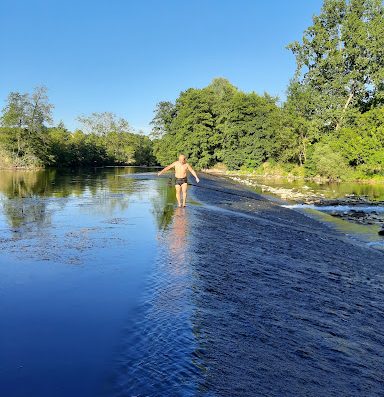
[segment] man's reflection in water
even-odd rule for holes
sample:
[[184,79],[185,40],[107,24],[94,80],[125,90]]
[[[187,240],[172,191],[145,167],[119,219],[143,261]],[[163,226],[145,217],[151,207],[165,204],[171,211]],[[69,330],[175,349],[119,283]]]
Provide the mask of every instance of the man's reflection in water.
[[172,268],[171,271],[175,274],[184,274],[187,272],[186,255],[187,226],[187,219],[186,208],[180,207],[175,210],[173,223],[170,230],[169,241],[169,251],[171,259],[170,264]]
[[187,244],[188,214],[188,209],[181,207],[175,207],[176,202],[173,185],[173,181],[169,180],[166,186],[160,180],[158,183],[160,194],[153,202],[153,207],[159,230],[158,238],[160,242],[159,258],[160,266],[164,266],[164,270],[169,273],[168,278],[173,275],[178,276],[186,274],[188,270],[187,255],[186,256]]
[[157,270],[154,274],[155,279],[153,289],[155,292],[154,298],[156,315],[160,312],[163,317],[165,313],[172,314],[172,316],[181,314],[185,308],[184,305],[190,289],[190,269],[187,251],[188,251],[187,239],[188,237],[188,209],[182,207],[176,208],[168,203],[165,207],[159,220],[159,225],[167,225],[158,231],[159,247],[157,265]]

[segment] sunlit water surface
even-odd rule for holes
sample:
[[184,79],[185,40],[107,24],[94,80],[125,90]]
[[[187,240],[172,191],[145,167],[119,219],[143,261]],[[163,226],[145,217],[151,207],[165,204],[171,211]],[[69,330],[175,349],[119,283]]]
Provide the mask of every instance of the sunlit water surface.
[[187,235],[188,217],[181,211],[174,213],[174,194],[166,179],[156,178],[153,170],[128,168],[108,168],[103,169],[72,171],[0,171],[0,305],[1,313],[0,342],[0,394],[7,397],[20,396],[57,397],[110,395],[166,395],[166,389],[173,395],[193,395],[196,384],[194,377],[199,371],[198,360],[193,357],[194,342],[190,299],[191,271],[185,258],[188,248]]

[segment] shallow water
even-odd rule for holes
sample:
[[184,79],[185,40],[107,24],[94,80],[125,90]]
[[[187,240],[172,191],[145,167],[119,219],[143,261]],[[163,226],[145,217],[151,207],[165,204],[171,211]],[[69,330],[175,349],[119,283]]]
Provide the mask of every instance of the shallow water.
[[[358,224],[352,221],[344,220],[330,214],[334,212],[334,210],[330,208],[329,209],[310,205],[284,205],[285,208],[297,210],[322,222],[328,225],[354,241],[363,245],[384,251],[384,240],[383,236],[379,235],[378,232],[381,228],[380,226],[367,224]],[[366,212],[371,212],[370,207]]]
[[[254,179],[257,183],[262,184],[276,188],[293,189],[296,191],[306,194],[310,191],[318,195],[322,195],[326,198],[335,199],[342,198],[349,196],[365,197],[371,201],[384,201],[384,184],[374,184],[351,182],[322,182],[317,183],[312,181],[296,180],[289,181],[285,179],[256,177]],[[262,193],[262,188],[256,189],[260,193]]]
[[[312,181],[296,180],[288,181],[290,180],[275,178],[254,177],[248,178],[253,182],[252,189],[258,193],[268,195],[273,199],[279,196],[280,189],[288,189],[294,193],[302,194],[302,197],[298,196],[295,200],[286,199],[281,203],[284,207],[301,211],[323,222],[329,224],[337,230],[349,236],[357,241],[360,241],[370,246],[384,251],[384,238],[377,233],[384,225],[384,184],[368,184],[353,182],[327,182],[317,183]],[[378,214],[376,222],[367,222],[364,224],[356,224],[352,216],[348,221],[348,215],[353,214],[354,210],[368,214],[373,213]],[[313,196],[324,199],[339,200],[341,204],[324,205],[325,201],[322,205],[300,203],[306,195]],[[347,202],[352,198],[362,198],[365,202],[350,204]],[[345,214],[345,219],[339,219],[339,214]],[[271,191],[266,191],[264,187],[271,187]],[[343,199],[347,200],[343,205]],[[242,176],[241,179],[248,179]]]
[[299,214],[241,192],[227,196],[219,182],[201,180],[202,189],[190,188],[196,201],[184,210],[175,208],[174,193],[168,178],[157,178],[150,170],[127,168],[108,168],[78,171],[0,172],[0,249],[0,394],[7,397],[184,396],[224,397],[243,396],[378,396],[384,393],[384,336],[382,327],[384,296],[381,252],[347,245]]

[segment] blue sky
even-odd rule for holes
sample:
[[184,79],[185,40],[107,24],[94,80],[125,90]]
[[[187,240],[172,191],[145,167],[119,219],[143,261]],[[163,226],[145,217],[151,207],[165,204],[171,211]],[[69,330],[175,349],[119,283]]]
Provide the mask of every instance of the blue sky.
[[69,129],[77,128],[76,116],[97,111],[111,111],[128,120],[133,128],[148,131],[156,103],[162,100],[174,100],[180,92],[190,87],[204,87],[215,77],[224,77],[244,91],[268,92],[283,99],[286,87],[295,70],[294,56],[285,48],[290,41],[301,39],[303,30],[311,24],[311,17],[321,9],[322,0],[191,0],[187,1],[165,0],[112,0],[106,1],[92,0],[44,0],[0,0],[0,100],[2,106],[9,91],[27,92],[42,84],[48,87],[50,100],[55,105],[54,116],[56,122],[63,120]]

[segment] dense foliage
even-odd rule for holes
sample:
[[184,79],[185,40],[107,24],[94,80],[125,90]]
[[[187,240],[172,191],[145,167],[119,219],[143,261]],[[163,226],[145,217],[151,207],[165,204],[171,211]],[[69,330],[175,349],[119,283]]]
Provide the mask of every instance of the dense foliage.
[[38,167],[51,166],[62,167],[124,164],[146,165],[153,164],[155,160],[152,154],[152,143],[147,136],[131,132],[127,121],[116,117],[113,113],[94,113],[89,116],[80,116],[79,120],[83,128],[74,132],[69,132],[61,122],[56,127],[48,127],[52,122],[51,113],[53,106],[49,103],[45,88],[37,88],[32,95],[13,92],[9,94],[6,105],[2,111],[0,133],[0,167]]
[[174,105],[164,102],[158,105],[156,116],[153,122],[156,138],[154,144],[155,153],[160,163],[167,163],[176,157],[178,153],[182,152],[187,155],[191,162],[201,168],[209,167],[219,162],[223,162],[231,168],[237,168],[243,165],[250,167],[255,167],[275,154],[276,146],[276,132],[282,127],[280,115],[281,110],[276,104],[277,99],[267,95],[261,96],[254,93],[246,94],[238,90],[225,79],[215,79],[208,87],[201,89],[189,89],[181,94]]
[[202,89],[189,89],[181,93],[174,103],[162,102],[158,105],[153,123],[154,150],[159,163],[164,164],[174,159],[178,152],[184,152],[196,166],[203,168],[222,163],[230,169],[257,168],[266,162],[283,165],[286,170],[296,170],[309,176],[318,175],[334,179],[340,178],[384,175],[384,8],[381,0],[325,0],[320,15],[313,17],[313,24],[305,31],[301,42],[295,42],[289,45],[297,60],[297,71],[287,90],[287,99],[283,105],[279,105],[276,97],[241,92],[224,79],[216,79],[208,86]]

